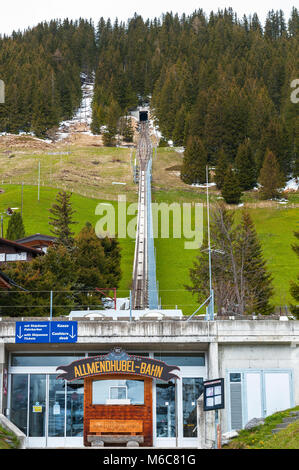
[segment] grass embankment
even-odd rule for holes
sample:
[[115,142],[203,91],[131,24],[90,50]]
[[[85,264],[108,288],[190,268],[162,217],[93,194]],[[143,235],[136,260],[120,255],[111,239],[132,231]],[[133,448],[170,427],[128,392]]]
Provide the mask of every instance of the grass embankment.
[[[292,300],[289,291],[291,280],[295,280],[299,271],[298,259],[290,245],[295,242],[294,231],[298,229],[298,209],[249,209],[250,213],[255,224],[258,235],[262,245],[267,266],[273,277],[274,294],[271,302],[277,306],[289,305]],[[190,284],[189,272],[199,250],[184,249],[184,243],[187,239],[177,239],[173,238],[165,239],[155,239],[157,258],[157,275],[163,307],[174,308],[175,304],[186,313],[192,313],[199,305],[196,298],[184,289],[184,285]],[[236,209],[236,221],[239,217],[242,209]],[[206,216],[204,212],[204,226],[206,226]]]
[[[43,187],[40,190],[40,199],[38,202],[37,187],[33,186],[23,186],[23,219],[27,236],[36,233],[46,234],[50,234],[50,227],[48,223],[49,209],[55,200],[58,189]],[[116,216],[115,220],[116,224],[116,233],[118,230],[118,206],[117,202],[90,198],[73,193],[71,198],[72,206],[75,211],[74,220],[78,223],[71,227],[75,233],[79,232],[88,220],[94,227],[101,216],[95,214],[96,207],[99,203],[110,204],[114,207]],[[134,240],[130,238],[119,238],[122,256],[121,260],[122,278],[118,292],[119,297],[128,296],[132,277],[132,271],[134,251]],[[8,206],[21,209],[21,185],[2,185],[0,188],[5,191],[0,194],[0,214],[4,212]],[[4,237],[6,232],[9,216],[4,216]],[[131,217],[128,215],[127,220],[129,221]]]
[[290,411],[299,411],[299,405],[297,407],[273,414],[265,419],[265,424],[252,429],[253,430],[241,430],[236,438],[232,439],[229,444],[223,447],[225,449],[299,449],[299,420],[292,422],[288,426],[277,433],[272,434],[272,430],[276,428],[276,425],[282,423],[284,417],[290,417]]
[[129,201],[134,201],[136,197],[136,186],[133,181],[132,162],[134,155],[134,151],[126,148],[90,147],[79,147],[73,145],[42,150],[33,150],[29,148],[11,150],[11,153],[0,152],[0,183],[18,184],[23,182],[28,185],[38,184],[39,161],[40,163],[40,181],[42,186],[63,188],[84,196],[108,200],[117,200],[119,192],[124,193]]
[[[94,225],[100,217],[94,214],[98,202],[112,202],[117,214],[117,195],[126,196],[128,203],[137,200],[137,187],[132,181],[131,161],[134,156],[129,149],[97,147],[80,147],[72,146],[57,149],[61,155],[49,155],[53,150],[34,153],[27,150],[15,152],[15,157],[9,158],[5,155],[0,156],[0,184],[3,178],[7,180],[28,182],[37,180],[38,161],[41,161],[41,181],[50,186],[42,186],[40,190],[40,202],[37,201],[37,186],[24,185],[23,202],[23,211],[26,234],[41,233],[50,234],[48,222],[49,209],[54,201],[58,190],[56,186],[74,191],[72,201],[78,223],[74,228],[77,233],[88,220]],[[253,218],[273,280],[275,291],[272,302],[277,306],[288,304],[292,301],[289,291],[290,281],[295,280],[299,270],[298,260],[290,245],[295,242],[294,231],[299,230],[298,215],[298,208],[269,201],[263,202],[257,200],[255,192],[245,194],[243,199]],[[197,254],[197,250],[184,249],[185,238],[173,238],[172,233],[168,239],[159,238],[155,239],[157,259],[157,276],[163,308],[181,308],[185,314],[191,314],[198,306],[198,300],[185,290],[185,285],[189,283],[189,271]],[[206,202],[205,189],[187,186],[179,178],[179,167],[182,162],[182,154],[168,148],[160,148],[153,162],[153,202],[180,203]],[[123,274],[118,296],[127,296],[131,281],[134,251],[134,240],[130,238],[121,238],[122,258],[121,266]],[[6,191],[0,195],[0,214],[8,207],[21,207],[21,185],[0,185]],[[211,206],[218,200],[220,193],[211,188],[210,195]],[[289,205],[299,203],[299,193],[289,194]],[[236,207],[236,220],[241,212],[241,207]],[[4,218],[4,233],[5,235],[8,218]],[[206,210],[204,206],[204,227],[206,227]],[[114,182],[125,182],[125,185],[115,185]],[[70,155],[63,155],[64,151],[71,151]]]
[[9,449],[13,449],[18,448],[18,440],[16,436],[12,433],[11,433],[2,427],[0,425],[0,450]]
[[[289,205],[299,203],[299,193],[288,194],[289,203],[283,204],[272,201],[261,201],[257,199],[256,191],[244,194],[242,201],[248,209],[256,226],[257,232],[264,251],[264,255],[269,270],[273,276],[274,295],[271,302],[276,306],[289,305],[292,300],[289,291],[291,280],[295,280],[299,271],[299,262],[291,246],[295,242],[294,231],[299,230],[298,206],[294,207]],[[177,305],[186,314],[192,314],[199,305],[197,299],[184,289],[184,285],[190,285],[189,270],[192,266],[197,254],[197,250],[184,249],[185,238],[174,238],[172,236],[168,239],[157,238],[155,242],[157,257],[157,275],[163,308],[173,308]],[[182,161],[182,154],[166,148],[158,149],[158,156],[154,159],[153,172],[153,201],[158,203],[165,202],[169,204],[174,203],[206,203],[206,194],[204,189],[187,186],[180,181],[178,168]],[[219,192],[211,187],[210,194],[210,200],[211,206],[219,200]],[[236,222],[240,218],[242,207],[235,207],[236,215]],[[206,229],[206,206],[204,206],[204,226]],[[192,224],[194,224],[194,210],[193,213]],[[201,313],[205,313],[203,309]]]

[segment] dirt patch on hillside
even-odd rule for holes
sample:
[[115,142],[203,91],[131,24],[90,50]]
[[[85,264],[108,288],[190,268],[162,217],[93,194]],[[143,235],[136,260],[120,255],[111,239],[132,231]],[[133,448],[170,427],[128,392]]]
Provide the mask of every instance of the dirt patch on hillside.
[[83,147],[86,146],[103,146],[102,137],[101,135],[92,135],[81,133],[72,133],[66,138],[56,143],[56,146],[64,145],[74,145]]
[[0,136],[0,150],[19,150],[19,149],[41,150],[52,149],[54,145],[48,141],[45,141],[32,136],[24,135],[18,135],[9,134]]

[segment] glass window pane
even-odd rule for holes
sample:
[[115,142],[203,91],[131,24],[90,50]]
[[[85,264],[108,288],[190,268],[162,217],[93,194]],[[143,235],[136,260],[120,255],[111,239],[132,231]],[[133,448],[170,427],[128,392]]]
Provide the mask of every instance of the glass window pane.
[[156,431],[157,437],[176,437],[176,419],[175,392],[175,383],[171,381],[167,383],[157,381],[156,386]]
[[196,401],[203,392],[203,378],[183,378],[183,437],[197,437],[197,433],[196,429],[197,423],[197,403]]
[[65,381],[61,379],[56,379],[56,376],[49,375],[49,405],[48,428],[48,436],[64,437],[65,411]]
[[[126,354],[130,355],[142,357],[148,357],[149,355],[148,353],[138,352],[129,352]],[[88,356],[91,357],[103,355],[109,354],[110,351],[107,351],[103,352],[92,352],[88,353]]]
[[127,399],[127,387],[119,386],[115,386],[117,387],[112,386],[110,389],[109,398],[112,399]]
[[45,436],[46,405],[46,375],[42,374],[30,374],[30,387],[29,410],[29,437],[40,437]]
[[205,364],[205,355],[204,353],[194,354],[177,354],[173,353],[161,354],[156,353],[154,356],[155,358],[164,362],[169,365],[186,366],[192,367],[197,366],[204,366]]
[[241,382],[241,374],[239,373],[230,373],[230,382]]
[[19,374],[17,375],[12,375],[11,384],[11,402],[10,417],[12,422],[27,436],[27,415],[28,393],[28,374]]
[[84,380],[82,379],[67,383],[67,390],[66,429],[66,436],[74,437],[75,436],[83,436],[83,432],[84,398]]
[[103,405],[109,403],[108,400],[115,399],[125,399],[129,400],[129,404],[134,405],[144,405],[144,380],[116,380],[97,380],[93,381],[92,388],[92,404]]
[[67,365],[72,362],[85,356],[84,354],[72,354],[60,354],[52,355],[48,354],[40,355],[30,354],[26,355],[16,354],[12,354],[11,361],[11,366],[50,366]]

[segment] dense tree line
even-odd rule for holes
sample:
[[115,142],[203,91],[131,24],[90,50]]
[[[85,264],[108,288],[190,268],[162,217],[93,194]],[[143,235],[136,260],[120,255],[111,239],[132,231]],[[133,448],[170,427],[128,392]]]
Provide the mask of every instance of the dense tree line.
[[[206,161],[215,166],[224,164],[221,159],[226,158],[227,166],[233,165],[243,190],[251,189],[256,183],[267,152],[272,151],[285,177],[291,172],[298,174],[298,106],[290,100],[292,80],[296,79],[299,62],[299,13],[294,7],[288,22],[281,11],[270,11],[263,26],[256,14],[241,19],[230,9],[207,15],[200,9],[189,16],[168,13],[157,19],[145,21],[136,14],[127,24],[100,20],[96,34],[99,59],[96,75],[96,91],[93,107],[93,130],[98,132],[103,124],[115,130],[117,118],[131,107],[149,99],[164,139],[172,139],[174,144],[202,148],[202,154],[197,156],[198,162],[194,162],[187,151],[182,171],[182,179],[188,183],[205,182],[205,171],[198,166],[206,165]],[[198,140],[194,145],[192,138]],[[195,165],[198,171],[193,171]]]
[[58,125],[60,121],[71,118],[81,99],[81,73],[89,74],[94,70],[96,57],[94,30],[92,23],[82,19],[74,22],[67,20],[58,20],[42,23],[31,29],[21,32],[15,32],[9,37],[0,37],[0,77],[5,82],[6,94],[5,104],[0,105],[0,132],[6,132],[15,133],[20,131],[33,132],[38,136],[44,137],[48,130]]
[[[270,11],[263,26],[256,14],[240,19],[232,9],[205,14],[201,9],[188,16],[167,13],[158,18],[145,20],[136,14],[126,22],[100,19],[97,24],[81,19],[77,21],[57,20],[41,24],[24,32],[14,32],[11,37],[0,37],[0,76],[7,86],[6,103],[0,107],[0,131],[32,131],[41,136],[61,120],[70,117],[81,100],[80,73],[95,71],[92,130],[95,134],[104,131],[105,144],[113,146],[115,134],[119,131],[119,119],[139,103],[149,101],[164,138],[173,140],[175,145],[187,145],[194,137],[203,151],[200,164],[223,165],[222,158],[237,171],[242,189],[246,190],[256,184],[267,152],[273,153],[284,176],[299,173],[298,152],[298,105],[290,100],[292,80],[297,79],[299,60],[299,12],[294,7],[287,22],[282,11]],[[181,175],[185,182],[193,183],[205,178],[187,169],[188,163]],[[254,174],[246,175],[249,166]]]

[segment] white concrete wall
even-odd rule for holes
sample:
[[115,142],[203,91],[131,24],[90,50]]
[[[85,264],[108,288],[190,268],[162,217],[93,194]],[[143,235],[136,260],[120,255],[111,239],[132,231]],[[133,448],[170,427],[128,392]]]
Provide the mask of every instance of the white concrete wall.
[[[294,405],[299,405],[299,347],[291,344],[235,344],[222,344],[219,348],[219,370],[220,376],[226,378],[227,370],[238,369],[257,369],[261,370],[272,369],[291,369],[293,374]],[[228,431],[227,414],[227,409],[221,412],[223,432]],[[228,401],[228,397],[226,397],[226,402]]]
[[[78,322],[78,340],[76,344],[59,346],[44,344],[35,346],[35,351],[51,351],[60,352],[64,350],[95,350],[110,348],[117,345],[130,350],[136,349],[185,352],[190,351],[208,351],[208,369],[209,379],[221,377],[225,377],[228,369],[293,369],[293,375],[294,403],[299,406],[299,321],[259,320],[227,320],[210,322],[195,320],[174,320],[170,319],[156,320],[118,321],[105,319],[103,320],[83,320]],[[27,351],[32,350],[32,345],[15,345],[15,323],[13,319],[0,321],[0,373],[5,362],[4,347],[9,345],[9,349]],[[213,416],[207,419],[206,435],[211,438],[213,433]],[[221,414],[222,433],[227,430],[227,408]],[[48,320],[48,318],[26,318],[26,321]]]

